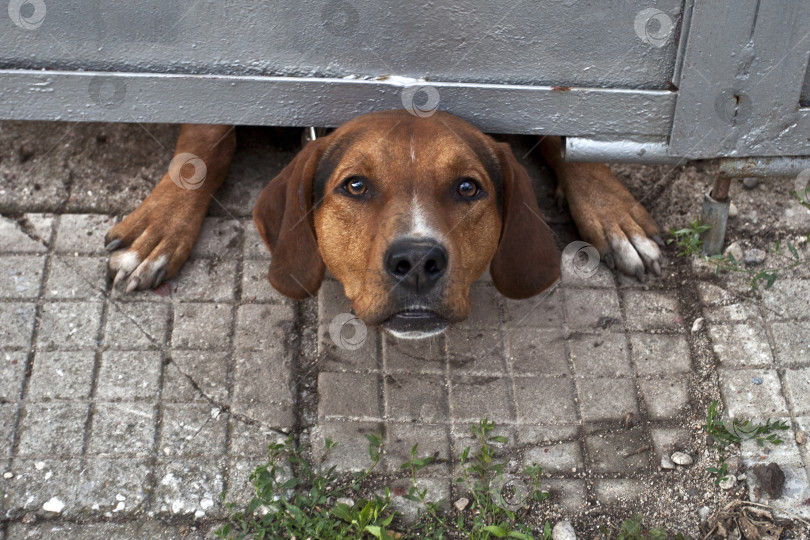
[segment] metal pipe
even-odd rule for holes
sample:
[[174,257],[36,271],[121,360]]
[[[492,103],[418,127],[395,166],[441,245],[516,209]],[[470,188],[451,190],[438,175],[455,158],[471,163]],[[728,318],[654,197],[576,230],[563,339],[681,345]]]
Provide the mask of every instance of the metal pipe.
[[667,154],[668,146],[666,141],[646,141],[642,142],[626,140],[599,140],[582,137],[566,137],[563,144],[563,161],[582,162],[610,162],[660,164],[683,164],[686,159],[671,156]]
[[798,176],[802,171],[810,169],[810,157],[783,157],[724,158],[720,160],[720,175],[731,177],[759,177],[782,176]]
[[703,253],[710,255],[715,255],[721,253],[724,243],[730,200],[727,196],[724,201],[720,201],[712,197],[711,192],[704,194],[704,197],[700,220],[701,225],[710,225],[709,229],[701,234],[702,246]]
[[709,194],[714,199],[718,201],[727,201],[731,181],[731,177],[719,172],[716,178],[713,186]]

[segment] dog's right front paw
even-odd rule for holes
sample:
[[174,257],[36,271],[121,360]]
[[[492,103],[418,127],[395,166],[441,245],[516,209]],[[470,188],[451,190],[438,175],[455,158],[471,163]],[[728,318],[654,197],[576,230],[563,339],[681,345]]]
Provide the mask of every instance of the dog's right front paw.
[[127,292],[152,288],[176,274],[187,259],[197,238],[208,207],[208,196],[202,197],[200,193],[179,188],[168,178],[164,178],[138,208],[110,230],[105,239],[107,251],[111,253],[108,263],[108,274],[113,280],[113,288]]

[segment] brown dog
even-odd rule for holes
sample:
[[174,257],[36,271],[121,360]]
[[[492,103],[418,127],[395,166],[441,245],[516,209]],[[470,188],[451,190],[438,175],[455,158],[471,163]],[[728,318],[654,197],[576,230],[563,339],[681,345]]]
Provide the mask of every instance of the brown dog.
[[[560,259],[550,232],[541,216],[527,174],[506,144],[498,143],[463,120],[442,112],[423,119],[404,111],[387,111],[360,116],[327,136],[310,143],[262,192],[252,214],[257,227],[273,255],[268,277],[273,286],[287,296],[301,300],[316,293],[327,269],[341,282],[357,316],[371,324],[380,324],[399,337],[419,338],[432,335],[468,316],[470,286],[488,267],[497,290],[511,298],[525,298],[543,291],[559,278]],[[191,251],[211,196],[225,178],[236,141],[231,130],[216,126],[183,126],[176,152],[197,155],[208,168],[202,187],[187,192],[167,175],[141,206],[108,234],[108,249],[114,250],[109,263],[116,282],[128,291],[151,287],[176,273]],[[566,197],[582,236],[597,248],[604,259],[622,270],[643,277],[645,268],[659,273],[660,251],[648,237],[659,232],[654,222],[604,165],[564,163],[559,157],[559,139],[547,137],[540,149],[558,177],[558,195]]]

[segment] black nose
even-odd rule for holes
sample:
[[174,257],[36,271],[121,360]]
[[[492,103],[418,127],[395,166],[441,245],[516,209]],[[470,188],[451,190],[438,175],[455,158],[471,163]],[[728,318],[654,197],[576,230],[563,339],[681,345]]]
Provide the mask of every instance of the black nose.
[[428,292],[440,279],[444,275],[447,268],[447,252],[441,245],[432,241],[403,239],[396,241],[390,246],[386,255],[385,266],[390,275],[396,279],[398,285],[418,294]]

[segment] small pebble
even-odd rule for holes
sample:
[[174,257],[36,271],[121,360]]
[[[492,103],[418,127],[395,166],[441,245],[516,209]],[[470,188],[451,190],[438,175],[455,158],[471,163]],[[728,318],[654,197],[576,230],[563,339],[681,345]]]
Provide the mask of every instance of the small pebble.
[[731,255],[735,261],[742,261],[743,257],[743,252],[741,247],[738,242],[734,242],[728,246],[724,251],[724,255]]
[[661,458],[661,468],[665,470],[671,470],[676,468],[676,464],[672,461],[668,455],[663,455]]
[[753,177],[747,177],[742,180],[743,186],[748,189],[753,189],[757,187],[759,183],[759,178]]
[[807,443],[807,432],[801,430],[796,432],[795,439],[797,444],[799,445],[803,445]]
[[728,213],[728,217],[736,217],[738,214],[738,210],[734,203],[730,202]]
[[577,537],[574,529],[572,525],[569,521],[560,521],[553,527],[552,532],[552,540],[576,540]]
[[728,474],[735,475],[739,472],[740,468],[740,461],[739,457],[731,457],[726,460]]
[[14,478],[13,477],[13,473],[9,472],[5,472],[3,475],[3,478],[8,479]]
[[755,385],[760,385],[763,383],[763,379],[755,376],[756,377],[752,377],[751,382]]
[[671,455],[671,459],[674,463],[679,465],[686,466],[692,465],[694,461],[691,455],[683,452],[676,452]]
[[725,479],[720,481],[719,487],[724,490],[729,490],[733,488],[736,484],[737,480],[734,476],[729,476]]
[[56,497],[52,497],[52,498],[43,504],[42,509],[48,512],[59,513],[65,508],[65,504],[60,500]]
[[338,504],[344,504],[350,507],[353,507],[354,503],[354,502],[351,498],[345,497],[341,497],[336,500],[337,505]]
[[454,506],[459,512],[463,511],[468,505],[470,501],[466,498],[462,497],[455,501]]
[[744,255],[743,260],[746,264],[750,266],[757,265],[761,263],[765,260],[767,255],[765,251],[757,248],[753,248],[746,251]]
[[701,317],[694,320],[691,330],[692,333],[696,333],[702,330],[704,326],[704,318]]
[[698,514],[701,522],[703,523],[707,522],[710,516],[711,511],[708,506],[704,506],[699,509]]

